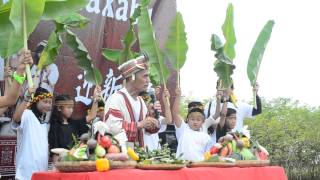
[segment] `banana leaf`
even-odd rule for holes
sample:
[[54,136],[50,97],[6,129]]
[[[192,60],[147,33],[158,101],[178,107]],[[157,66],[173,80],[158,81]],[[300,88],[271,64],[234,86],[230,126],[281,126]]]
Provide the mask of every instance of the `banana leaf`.
[[[40,20],[44,9],[45,0],[33,1],[35,0],[13,0],[11,4],[9,18],[14,28],[14,32],[10,34],[10,38],[8,43],[9,47],[7,56],[12,54],[10,53],[16,53],[9,50],[13,50],[18,50],[14,48],[20,48],[19,44],[23,45],[24,49],[28,49],[27,40],[29,36],[33,31]],[[33,87],[33,83],[30,70],[30,67],[27,63],[26,68],[26,73],[28,82],[28,86],[31,88]]]
[[150,0],[142,0],[140,1],[141,9],[141,14],[138,20],[139,41],[140,45],[142,51],[144,51],[148,54],[149,58],[150,77],[151,81],[155,84],[152,85],[158,85],[163,84],[166,89],[166,81],[168,77],[169,73],[168,69],[166,68],[166,64],[165,64],[162,52],[160,50],[157,40],[156,40],[154,31],[150,17],[148,11],[148,6],[150,2]]
[[[46,0],[11,0],[13,1],[0,6],[0,21],[3,22],[4,27],[5,31],[3,31],[0,37],[7,36],[4,39],[7,44],[0,47],[0,52],[5,58],[13,54],[16,54],[21,47],[28,49],[27,42],[28,37],[33,31],[42,18],[48,20],[57,16],[70,13],[74,11],[78,10],[83,7],[88,3],[88,0]],[[28,87],[33,87],[33,84],[29,65],[26,65],[26,71],[28,82]],[[8,18],[11,23],[12,24],[8,23]]]
[[122,64],[127,61],[138,56],[139,54],[131,50],[132,47],[136,41],[137,40],[134,29],[134,24],[137,19],[140,15],[141,11],[141,6],[138,6],[135,10],[133,14],[130,18],[130,24],[127,32],[125,35],[123,40],[122,41],[123,50],[112,49],[106,48],[103,49],[102,54],[105,58],[119,65]]
[[[9,18],[10,14],[10,9],[12,1],[8,2],[10,3],[2,4],[0,7],[0,25],[1,29],[0,34],[0,38],[2,43],[0,43],[0,56],[4,58],[5,59],[10,56],[9,51],[9,43],[12,36],[13,38],[14,34],[14,28]],[[16,51],[20,50],[18,49],[18,47]],[[3,43],[6,42],[8,43]],[[22,45],[21,46],[22,48]]]
[[182,15],[180,12],[177,12],[176,17],[172,23],[171,25],[170,32],[168,38],[166,42],[166,50],[168,54],[169,58],[170,61],[174,69],[177,70],[177,81],[179,85],[180,83],[180,70],[183,66],[185,64],[186,58],[186,54],[188,49],[187,40],[187,35],[185,31],[185,27]]
[[60,48],[62,44],[62,40],[61,35],[62,34],[66,32],[66,28],[71,28],[69,27],[76,28],[82,28],[86,26],[90,20],[85,17],[77,13],[70,13],[69,15],[61,16],[54,19],[56,28],[55,29],[50,35],[48,41],[48,43],[44,50],[41,54],[37,69],[39,72],[43,67],[48,65],[54,63],[55,60],[58,54]]
[[248,62],[247,69],[247,74],[249,79],[252,86],[255,85],[258,75],[264,52],[267,44],[270,38],[273,26],[274,26],[274,21],[270,20],[265,24],[265,25],[261,32],[260,33],[251,51]]
[[59,35],[57,31],[56,30],[52,32],[49,37],[47,46],[45,48],[41,54],[39,62],[37,66],[37,71],[41,71],[41,68],[42,70],[44,66],[47,66],[53,63],[54,63],[55,60],[58,54],[60,48],[62,44],[62,40],[61,40]]
[[[273,20],[269,20],[265,25],[261,31],[251,51],[248,62],[247,67],[247,75],[250,81],[252,87],[253,86],[256,84],[256,83],[260,67],[265,49],[270,38],[271,34],[274,24],[275,24]],[[254,99],[253,97],[254,103],[255,108],[256,106],[256,94],[254,91]]]
[[102,52],[102,55],[107,59],[119,65],[119,63],[121,56],[122,51],[120,50],[114,49],[104,48]]
[[72,49],[75,56],[75,58],[79,67],[86,72],[85,77],[86,80],[96,85],[98,85],[102,83],[102,76],[99,70],[93,66],[91,57],[90,56],[86,48],[81,41],[73,32],[66,28],[66,42],[68,46]]
[[55,18],[54,21],[58,24],[65,25],[69,28],[79,28],[81,29],[85,27],[90,21],[89,19],[79,14],[79,13],[74,12],[66,15],[60,16]]
[[235,34],[233,23],[233,6],[230,2],[227,9],[225,21],[222,27],[223,32],[226,42],[224,46],[224,52],[232,61],[235,57],[235,49],[234,47],[236,43],[236,39]]
[[[5,58],[17,53],[24,45],[23,38],[22,4],[21,0],[12,0],[5,4],[1,5],[0,10],[0,22],[1,28],[0,37],[2,42],[8,42],[6,43],[1,43],[0,50],[1,56],[5,57]],[[26,32],[29,36],[40,20],[44,7],[44,0],[35,1],[31,0],[26,0],[26,10],[25,15],[26,13],[26,19],[30,19],[26,23]]]
[[215,54],[216,60],[214,64],[214,70],[219,78],[219,80],[221,83],[222,87],[226,88],[230,87],[233,82],[231,76],[233,73],[233,71],[235,68],[232,61],[227,55],[225,55],[223,46],[220,39],[217,35],[213,34],[211,38],[211,50],[215,51],[217,53]]
[[39,72],[43,67],[48,65],[54,63],[55,60],[58,54],[60,48],[62,44],[61,34],[66,32],[65,28],[82,28],[86,26],[90,20],[85,17],[77,13],[70,13],[69,15],[61,16],[54,19],[56,28],[53,31],[50,35],[48,41],[48,43],[44,50],[41,54],[37,69]]
[[[23,4],[21,0],[12,0],[7,3],[0,6],[0,22],[1,28],[0,37],[2,41],[8,43],[0,43],[0,55],[3,57],[8,57],[16,53],[24,46],[22,28],[23,24],[22,17],[22,13],[21,9]],[[26,4],[25,8],[26,20],[26,33],[28,37],[35,28],[41,19],[47,20],[51,20],[57,17],[74,12],[84,7],[88,2],[88,0],[25,0]]]
[[44,11],[42,17],[43,20],[51,20],[57,17],[67,15],[72,12],[74,12],[78,11],[82,8],[86,6],[89,2],[89,0],[46,0]]
[[216,51],[222,48],[223,46],[223,45],[219,37],[215,34],[213,34],[211,38],[211,50]]
[[73,51],[78,64],[80,68],[86,72],[85,77],[86,80],[94,84],[100,84],[102,81],[102,77],[100,71],[93,66],[91,58],[87,50],[79,38],[77,38],[75,34],[68,29],[71,28],[83,28],[89,21],[88,19],[76,13],[72,13],[68,15],[55,18],[55,24],[56,28],[51,34],[49,38],[48,43],[46,47],[40,56],[40,60],[38,66],[38,72],[45,66],[50,64],[54,62],[58,54],[58,52],[64,40],[63,36],[64,36],[67,44]]

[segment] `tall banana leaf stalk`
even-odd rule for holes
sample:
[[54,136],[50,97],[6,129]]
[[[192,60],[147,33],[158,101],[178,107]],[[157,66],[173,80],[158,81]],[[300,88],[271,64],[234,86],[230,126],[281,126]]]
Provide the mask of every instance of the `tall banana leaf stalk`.
[[[250,81],[252,87],[253,85],[253,88],[256,84],[260,67],[265,49],[270,38],[271,34],[274,24],[275,24],[273,20],[269,20],[265,25],[261,31],[252,49],[248,60],[247,69],[247,75]],[[253,90],[253,98],[254,106],[256,109],[256,92],[257,91]]]
[[228,6],[226,13],[226,16],[222,29],[224,36],[225,40],[225,44],[222,44],[222,43],[219,37],[215,34],[212,35],[211,40],[211,50],[215,51],[216,52],[215,56],[216,60],[214,64],[214,70],[219,78],[220,86],[224,87],[225,88],[229,88],[232,84],[233,82],[231,76],[233,74],[233,70],[235,67],[233,64],[233,60],[235,57],[235,51],[234,47],[236,42],[235,32],[233,24],[233,5],[230,3]]
[[[28,50],[27,43],[28,37],[33,31],[41,19],[44,20],[55,20],[68,15],[83,8],[90,1],[86,0],[13,0],[8,3],[0,6],[0,21],[4,31],[0,32],[0,37],[6,39],[8,43],[0,46],[0,52],[2,56],[6,58],[16,53],[22,47]],[[83,69],[87,71],[85,78],[90,82],[96,84],[102,81],[101,75],[99,71],[93,67],[90,56],[86,58],[78,60],[78,65]],[[40,65],[39,70],[45,65],[52,63],[61,45],[61,37],[56,41],[55,35],[50,35],[49,42],[54,42],[56,47],[52,48],[50,52],[44,55],[42,53],[40,60]],[[66,31],[69,29],[64,29],[70,37],[74,37],[72,41],[68,41],[78,48],[73,49],[76,55],[78,50],[83,50],[78,53],[86,57],[88,53],[81,42],[71,31]],[[29,88],[33,86],[30,69],[27,65],[26,70]],[[72,19],[69,20],[70,24],[74,23]],[[70,27],[64,24],[63,23],[62,27]]]
[[162,84],[166,89],[166,83],[169,73],[169,71],[166,66],[162,52],[161,52],[157,41],[155,35],[151,20],[149,14],[148,10],[148,6],[150,2],[150,0],[141,0],[140,2],[141,10],[141,14],[138,19],[138,32],[139,40],[141,51],[145,51],[148,55],[149,57],[150,77],[153,84],[154,85],[158,85]]
[[177,86],[181,87],[180,86],[180,70],[183,66],[185,64],[186,58],[186,54],[188,49],[187,40],[187,35],[185,31],[185,27],[182,15],[180,12],[177,12],[176,16],[172,23],[171,24],[170,32],[168,38],[166,42],[166,52],[167,52],[169,56],[169,60],[171,63],[173,67],[177,72]]
[[234,45],[235,47],[236,41],[236,39],[234,27],[233,9],[233,5],[230,3],[228,6],[224,23],[222,27],[223,33],[226,41],[223,48],[225,55],[231,59],[229,60],[233,60],[234,59],[236,55]]
[[[138,32],[140,47],[141,51],[145,52],[148,54],[149,58],[149,73],[151,81],[155,86],[162,84],[165,90],[166,88],[167,90],[166,83],[167,79],[169,75],[169,71],[165,63],[162,50],[161,52],[159,46],[157,39],[156,41],[156,39],[154,30],[150,16],[149,17],[148,6],[151,0],[141,0],[140,3],[139,8],[141,9],[141,13],[138,19]],[[166,100],[169,105],[169,100],[167,96]]]

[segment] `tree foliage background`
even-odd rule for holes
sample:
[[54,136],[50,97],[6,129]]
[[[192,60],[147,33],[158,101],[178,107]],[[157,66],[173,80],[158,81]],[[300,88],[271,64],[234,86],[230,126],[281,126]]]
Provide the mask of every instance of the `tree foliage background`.
[[249,125],[249,128],[253,137],[258,140],[260,144],[266,147],[270,154],[271,163],[275,165],[279,165],[285,168],[287,176],[290,180],[301,179],[320,179],[320,107],[315,108],[301,105],[298,101],[294,101],[286,98],[280,98],[270,101],[263,101],[263,113],[259,115],[254,119],[247,119],[244,123]]

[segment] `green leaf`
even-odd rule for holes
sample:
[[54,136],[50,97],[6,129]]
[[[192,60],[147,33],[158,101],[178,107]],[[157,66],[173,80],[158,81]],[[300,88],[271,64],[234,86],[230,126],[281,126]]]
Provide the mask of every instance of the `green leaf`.
[[[4,57],[5,58],[9,56],[11,54],[8,54],[9,48],[9,43],[15,32],[14,33],[14,28],[9,18],[10,14],[11,2],[13,1],[9,1],[9,3],[4,4],[0,6],[0,25],[1,29],[0,34],[0,38],[2,42],[1,44],[0,42],[0,56]],[[22,45],[19,47],[12,46],[16,48],[17,49],[13,51],[18,51],[22,46]],[[3,42],[7,42],[8,43],[3,43]],[[21,40],[22,42],[22,39]]]
[[188,49],[187,40],[183,18],[180,12],[177,12],[176,17],[172,23],[171,25],[170,32],[168,38],[166,42],[166,49],[168,54],[170,58],[169,59],[174,69],[178,70],[182,68],[186,60],[186,54]]
[[234,48],[236,41],[235,33],[233,23],[233,6],[230,2],[227,9],[225,21],[222,27],[223,32],[226,42],[224,46],[224,52],[232,61],[235,57],[235,50]]
[[[123,41],[122,41],[124,48],[121,54],[121,56],[119,60],[119,64],[122,64],[127,61],[133,58],[134,58],[133,51],[131,51],[131,48],[136,41],[136,38],[134,28],[134,23],[139,14],[135,13],[134,12],[134,16],[131,18],[130,19],[130,23],[129,28],[127,32],[124,37]],[[138,9],[137,11],[139,11],[139,8],[136,9]],[[136,10],[134,11],[136,12]]]
[[274,25],[274,21],[270,20],[265,24],[265,25],[259,35],[251,51],[248,62],[247,69],[247,75],[249,79],[252,86],[255,85],[258,75],[264,52],[271,35],[272,30]]
[[[22,4],[21,0],[13,0],[8,3],[1,5],[0,10],[0,20],[1,28],[0,37],[2,41],[8,43],[1,43],[0,48],[0,52],[2,57],[7,57],[18,52],[23,46],[23,39],[22,8]],[[25,5],[26,17],[26,32],[28,37],[31,34],[40,20],[44,9],[45,0],[33,1],[35,0],[25,0],[26,6]]]
[[65,1],[67,0],[46,0],[46,2],[60,2]]
[[233,64],[232,60],[227,56],[225,54],[223,50],[223,46],[221,42],[219,37],[217,35],[213,34],[211,38],[211,50],[215,51],[217,53],[215,54],[216,60],[214,64],[214,70],[221,81],[223,87],[226,88],[230,87],[232,83],[232,79],[231,76],[233,73],[233,69],[235,69],[235,67]]
[[121,56],[121,52],[120,50],[112,49],[104,48],[102,51],[102,55],[107,59],[119,65],[118,63]]
[[73,32],[66,28],[66,42],[68,46],[72,49],[75,56],[75,58],[79,67],[86,72],[85,77],[86,80],[96,85],[98,85],[102,83],[102,76],[99,70],[93,66],[91,57],[90,56],[86,48],[81,41]]
[[54,63],[55,60],[58,54],[60,48],[62,44],[62,42],[61,37],[60,39],[61,34],[66,32],[66,28],[72,27],[75,28],[83,28],[89,21],[88,19],[77,13],[70,13],[70,14],[63,16],[62,16],[55,18],[55,24],[56,28],[50,35],[48,41],[48,43],[41,55],[40,58],[37,68],[40,70],[45,66]]
[[222,86],[225,88],[226,88],[230,87],[233,82],[231,76],[233,74],[233,70],[235,67],[234,65],[225,63],[226,62],[221,61],[218,59],[217,59],[214,66],[214,70],[217,74],[219,78],[222,82]]
[[[74,12],[78,11],[82,8],[86,6],[89,2],[89,0],[71,0],[59,1],[55,1],[49,0],[51,1],[46,1],[44,10],[43,14],[42,19],[46,20],[50,20],[55,18],[61,16]],[[36,0],[35,2],[37,2]]]
[[58,54],[60,48],[62,44],[62,42],[60,39],[58,32],[56,30],[52,32],[49,37],[47,46],[45,48],[41,54],[39,62],[37,68],[38,71],[42,69],[44,65],[45,66],[49,65],[53,63],[54,63],[55,60]]
[[165,84],[169,74],[169,72],[164,61],[164,59],[159,47],[158,43],[156,40],[151,20],[148,11],[148,5],[150,1],[151,0],[143,0],[139,3],[141,3],[141,14],[138,20],[139,36],[139,40],[140,46],[142,51],[144,51],[148,54],[149,58],[150,73],[150,77],[153,82],[157,82],[158,83],[153,85]]
[[72,12],[72,13],[62,16],[57,17],[53,20],[56,20],[54,21],[60,24],[67,25],[68,27],[79,28],[83,28],[89,23],[89,19],[75,12]]
[[[27,36],[29,36],[33,31],[39,22],[41,18],[42,14],[44,10],[45,0],[36,0],[38,1],[30,0],[25,0],[26,6],[25,5],[26,11],[26,18]],[[16,32],[22,33],[23,24],[22,23],[22,5],[21,0],[13,0],[12,2],[10,15],[10,19],[14,27]]]
[[212,34],[211,41],[211,50],[216,51],[219,49],[220,49],[224,46],[223,45],[220,39],[216,34]]

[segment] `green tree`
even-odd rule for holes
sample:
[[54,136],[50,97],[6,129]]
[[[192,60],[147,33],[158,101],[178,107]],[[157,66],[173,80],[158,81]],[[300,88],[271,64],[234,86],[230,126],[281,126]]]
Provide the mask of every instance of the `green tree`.
[[319,133],[320,125],[320,107],[314,108],[300,105],[299,101],[294,101],[284,98],[279,98],[271,101],[263,101],[263,113],[254,119],[248,119],[245,123],[249,125],[249,130],[251,128],[252,136],[259,141],[259,143],[266,147],[270,154],[272,164],[281,165],[286,169],[287,176],[291,179],[320,179],[320,131]]

